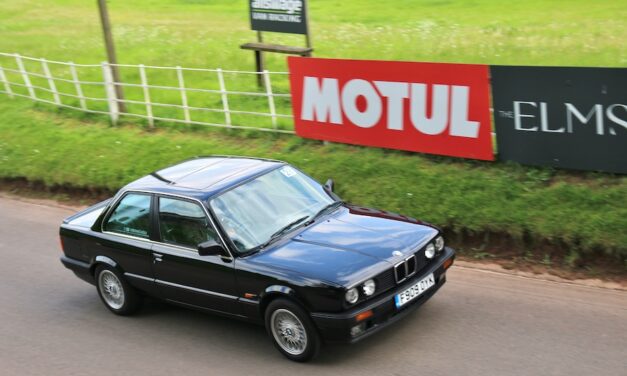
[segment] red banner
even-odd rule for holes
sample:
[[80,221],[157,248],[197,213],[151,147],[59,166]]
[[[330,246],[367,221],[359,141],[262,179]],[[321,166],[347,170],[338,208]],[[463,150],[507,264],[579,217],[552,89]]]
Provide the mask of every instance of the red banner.
[[484,160],[494,160],[491,136],[488,65],[479,65],[350,60],[289,57],[288,62],[296,133],[301,137],[360,145],[379,147]]

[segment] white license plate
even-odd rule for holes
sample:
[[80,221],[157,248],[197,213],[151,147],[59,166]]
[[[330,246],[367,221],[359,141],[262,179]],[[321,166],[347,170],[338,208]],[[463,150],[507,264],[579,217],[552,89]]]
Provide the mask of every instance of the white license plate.
[[399,308],[407,303],[411,301],[419,296],[435,284],[434,276],[435,275],[431,274],[426,277],[395,296],[395,303],[397,308]]

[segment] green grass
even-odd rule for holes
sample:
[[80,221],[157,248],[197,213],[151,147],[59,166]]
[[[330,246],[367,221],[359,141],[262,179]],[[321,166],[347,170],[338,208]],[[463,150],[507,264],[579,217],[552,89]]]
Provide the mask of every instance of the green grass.
[[[310,0],[312,38],[317,56],[331,57],[526,65],[627,66],[627,52],[624,41],[627,30],[627,8],[622,0],[589,1],[581,0],[562,0],[558,1],[526,0],[521,1],[479,0],[465,1],[425,0]],[[241,43],[252,41],[256,35],[249,28],[246,0],[109,0],[109,6],[120,62],[132,64],[162,64],[207,67],[223,66],[233,69],[248,69],[252,67],[252,52],[238,49]],[[96,63],[105,60],[96,2],[80,0],[0,0],[0,51],[87,63]],[[268,34],[268,40],[296,44],[304,44],[302,36]],[[285,70],[284,55],[268,55],[270,69]]]
[[[310,1],[311,27],[316,56],[324,57],[528,65],[602,66],[627,67],[627,49],[625,45],[627,10],[624,1],[595,2],[576,0],[546,2],[537,0],[510,2],[491,0],[460,1],[374,0],[330,1]],[[253,70],[253,52],[241,50],[238,45],[255,39],[255,33],[249,29],[247,1],[219,0],[135,0],[131,1],[111,0],[109,6],[120,63],[135,64]],[[0,0],[0,52],[18,52],[22,55],[96,65],[105,59],[96,2],[80,0],[24,0],[18,1]],[[229,100],[232,110],[268,112],[267,98],[231,96]],[[216,74],[204,72],[187,72],[186,83],[191,87],[218,90]],[[189,105],[222,109],[220,94],[189,93]],[[226,85],[229,90],[256,91],[253,77],[226,75]],[[160,70],[148,70],[150,84],[176,86],[176,73]],[[233,115],[233,124],[272,127],[271,118],[246,115]],[[153,102],[180,104],[179,92],[170,90],[150,89]],[[302,35],[266,34],[266,41],[303,46]],[[287,71],[285,55],[266,54],[268,69],[275,71]],[[224,124],[224,114],[193,111],[192,120]],[[155,116],[184,119],[181,109],[153,107]],[[81,80],[103,81],[100,67],[79,70]],[[121,68],[122,81],[138,85],[140,80],[137,68]],[[286,76],[273,78],[274,92],[289,92]],[[143,101],[142,88],[125,88],[127,99]],[[277,98],[277,111],[283,114],[291,114],[289,99]],[[99,86],[84,86],[85,95],[103,98],[104,90]],[[51,66],[53,76],[70,79],[69,68]],[[89,108],[106,111],[106,102],[89,101]],[[130,104],[129,112],[145,115],[144,105]],[[0,58],[0,66],[16,69],[12,58]],[[27,69],[42,74],[39,62],[27,62]],[[74,94],[73,85],[58,82],[59,90]],[[291,119],[279,119],[279,129],[293,128]],[[11,82],[22,82],[19,74],[8,72]],[[31,78],[34,84],[48,87],[44,78]],[[78,100],[64,97],[64,103],[77,106]],[[37,95],[48,100],[53,100],[49,93],[38,91]],[[26,94],[25,88],[13,87],[16,92]]]
[[583,253],[598,252],[625,258],[627,253],[627,178],[595,173],[576,174],[548,169],[528,168],[510,164],[476,162],[336,144],[325,145],[291,136],[282,136],[248,131],[242,138],[242,132],[222,130],[180,131],[175,128],[163,128],[155,132],[148,132],[137,126],[111,127],[90,121],[89,116],[81,119],[67,116],[66,111],[56,114],[32,109],[28,101],[0,102],[0,176],[5,178],[18,177],[42,181],[48,185],[70,185],[76,187],[117,189],[126,183],[162,167],[196,155],[229,154],[275,158],[289,161],[322,181],[331,176],[336,180],[339,194],[348,201],[407,214],[445,227],[453,232],[508,234],[516,239],[553,242]]
[[[115,189],[134,179],[163,166],[199,154],[239,154],[284,159],[304,169],[318,179],[335,178],[340,194],[349,201],[412,215],[443,226],[457,234],[504,233],[524,243],[550,242],[568,248],[573,260],[583,254],[599,253],[627,257],[627,178],[607,174],[581,173],[526,167],[511,164],[477,162],[334,144],[326,145],[293,137],[261,134],[250,131],[226,131],[159,123],[157,132],[144,132],[144,122],[132,120],[117,128],[107,127],[106,118],[65,111],[0,95],[0,178],[20,177],[53,185]],[[596,66],[627,67],[627,48],[624,41],[627,30],[625,1],[529,1],[509,2],[493,0],[456,1],[379,0],[309,1],[315,56],[323,57],[525,65]],[[254,40],[255,34],[249,30],[246,1],[220,0],[110,0],[109,5],[120,63],[253,70],[253,53],[239,49],[239,44]],[[0,0],[0,51],[94,65],[105,60],[96,2],[80,0]],[[191,87],[218,88],[215,76],[190,73],[185,82]],[[233,109],[267,110],[265,98],[231,101]],[[228,90],[254,90],[254,80],[227,76]],[[218,96],[192,94],[189,105],[220,107]],[[304,43],[302,36],[267,34],[266,41],[298,45]],[[149,71],[149,81],[154,84],[173,84],[175,76],[161,71]],[[286,71],[284,55],[267,54],[268,70]],[[177,93],[151,90],[152,99],[178,103]],[[235,123],[269,126],[269,121],[234,116]],[[126,69],[121,72],[124,82],[139,83],[138,71]],[[99,68],[81,72],[82,79],[102,80]],[[173,109],[155,110],[155,115],[183,117]],[[286,79],[274,81],[275,91],[288,92]],[[127,98],[142,99],[141,90],[127,89]],[[288,100],[278,102],[279,112],[290,113]],[[86,94],[102,97],[102,87],[86,89]],[[69,78],[69,71],[57,68],[53,75]],[[217,114],[195,119],[222,121]],[[8,68],[12,61],[0,59],[0,64]],[[32,79],[35,84],[47,86],[44,80]],[[31,70],[42,69],[35,63],[28,63]],[[291,122],[282,121],[280,127],[291,128]],[[142,113],[145,109],[134,106],[131,111]],[[59,87],[71,93],[72,87]]]

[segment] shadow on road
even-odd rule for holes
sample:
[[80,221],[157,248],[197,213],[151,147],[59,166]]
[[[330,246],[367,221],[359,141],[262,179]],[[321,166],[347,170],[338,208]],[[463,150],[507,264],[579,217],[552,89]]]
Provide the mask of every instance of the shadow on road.
[[[262,357],[268,360],[288,362],[274,348],[263,326],[253,324],[239,320],[185,308],[153,299],[146,299],[142,308],[136,315],[128,317],[120,317],[109,312],[100,301],[95,290],[91,292],[84,290],[80,293],[64,295],[65,304],[75,310],[77,315],[87,315],[107,326],[121,331],[128,330],[141,333],[147,332],[158,341],[164,338],[181,343],[194,344],[195,347],[206,345],[206,351],[212,351],[212,348],[231,349],[241,355]],[[427,318],[438,315],[438,308],[432,309],[427,304],[405,319],[400,321],[371,337],[352,345],[326,345],[322,347],[319,357],[311,363],[324,367],[352,362],[363,357],[375,357],[385,349],[398,346],[396,337],[416,325],[426,325],[435,324]],[[418,347],[422,346],[421,339],[417,339],[414,345]]]

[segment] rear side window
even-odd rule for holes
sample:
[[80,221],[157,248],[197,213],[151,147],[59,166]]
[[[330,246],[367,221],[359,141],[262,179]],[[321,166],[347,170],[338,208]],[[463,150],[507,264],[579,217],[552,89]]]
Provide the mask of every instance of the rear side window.
[[106,222],[104,228],[105,231],[113,232],[143,238],[149,238],[150,218],[150,213],[151,195],[130,193],[123,197]]
[[210,223],[202,207],[195,203],[188,201],[177,199],[162,197],[159,200],[159,225],[161,240],[166,243],[192,248],[196,249],[199,244],[210,240],[218,241],[216,232]]

